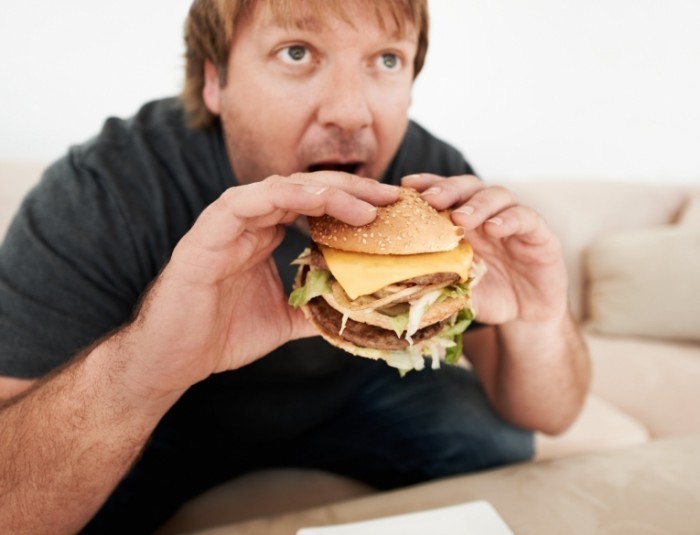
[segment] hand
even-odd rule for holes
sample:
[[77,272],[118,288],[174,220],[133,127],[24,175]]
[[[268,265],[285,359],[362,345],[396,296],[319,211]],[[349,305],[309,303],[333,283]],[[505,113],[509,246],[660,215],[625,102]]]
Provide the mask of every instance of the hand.
[[453,209],[452,221],[465,229],[465,238],[473,247],[476,257],[482,259],[488,268],[486,274],[473,291],[473,299],[477,320],[483,323],[497,325],[517,320],[536,321],[560,320],[568,310],[567,293],[567,277],[559,242],[540,215],[530,208],[520,205],[512,192],[500,186],[488,186],[473,176],[460,176],[445,178],[427,174],[404,177],[403,184],[422,192],[422,197],[438,210]]
[[170,261],[147,294],[129,333],[127,346],[139,354],[138,381],[164,389],[183,389],[215,372],[239,368],[264,355],[287,341],[315,333],[300,311],[289,306],[271,254],[283,239],[285,228],[301,214],[316,216],[328,214],[352,225],[368,224],[376,215],[376,205],[388,204],[398,199],[398,189],[375,181],[337,172],[319,172],[288,177],[271,177],[263,181],[229,189],[203,212],[192,228],[177,245]]

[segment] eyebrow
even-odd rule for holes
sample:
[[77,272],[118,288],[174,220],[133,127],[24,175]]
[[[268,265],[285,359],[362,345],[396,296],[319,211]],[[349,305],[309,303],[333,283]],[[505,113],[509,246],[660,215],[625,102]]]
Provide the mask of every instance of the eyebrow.
[[[302,31],[315,32],[319,32],[324,28],[325,24],[316,17],[302,17],[284,20],[282,17],[273,17],[268,26],[269,27],[285,30],[292,28]],[[386,35],[393,40],[400,42],[405,42],[412,43],[413,40],[410,32],[404,31],[402,32],[400,28],[396,27],[391,32],[384,28]],[[347,22],[354,28],[355,28],[351,21]]]
[[281,16],[272,16],[269,24],[278,28],[284,29],[295,28],[300,30],[315,31],[319,31],[323,28],[323,24],[319,21],[318,17],[308,16],[310,17],[298,17],[290,19],[286,19]]
[[306,17],[302,18],[297,18],[289,21],[289,25],[302,30],[319,31],[323,28],[324,24],[320,22],[317,17]]
[[[286,30],[292,28],[303,31],[318,32],[324,29],[327,25],[323,22],[323,18],[315,14],[308,15],[304,16],[298,15],[285,16],[285,13],[268,11],[268,25],[277,28]],[[410,33],[406,28],[399,24],[384,24],[379,19],[379,23],[386,35],[398,41],[413,41],[410,37]],[[352,19],[342,14],[342,12],[334,14],[344,22],[357,30],[357,28]],[[393,31],[388,31],[388,26],[394,26]]]

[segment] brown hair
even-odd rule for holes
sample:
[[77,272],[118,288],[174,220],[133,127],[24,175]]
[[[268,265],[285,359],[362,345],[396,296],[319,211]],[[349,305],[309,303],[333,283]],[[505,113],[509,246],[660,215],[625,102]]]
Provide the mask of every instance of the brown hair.
[[[202,93],[204,86],[204,64],[207,59],[215,65],[219,74],[219,81],[222,86],[226,83],[228,58],[235,30],[246,15],[251,13],[259,0],[194,0],[185,25],[186,63],[184,88],[181,96],[188,118],[189,125],[194,128],[204,128],[214,124],[217,118],[209,111],[204,103]],[[414,77],[418,75],[424,64],[428,43],[428,25],[427,0],[382,0],[382,2],[367,2],[375,5],[375,9],[380,25],[384,25],[382,14],[386,13],[382,8],[387,8],[400,34],[404,31],[406,21],[410,21],[419,29],[418,48],[414,63]],[[266,8],[283,22],[292,22],[295,0],[264,0]],[[305,7],[310,7],[315,13],[330,9],[344,20],[351,23],[343,8],[344,0],[305,0]]]

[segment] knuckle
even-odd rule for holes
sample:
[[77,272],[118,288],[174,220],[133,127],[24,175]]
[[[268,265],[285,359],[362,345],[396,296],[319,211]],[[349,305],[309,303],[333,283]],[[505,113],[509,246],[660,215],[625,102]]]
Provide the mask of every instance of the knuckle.
[[474,175],[458,175],[446,178],[450,183],[471,188],[485,187],[484,183]]
[[291,177],[286,177],[279,175],[271,175],[258,183],[262,189],[262,194],[266,194],[274,197],[278,196],[288,188],[288,184],[294,183]]
[[513,201],[517,198],[514,192],[507,188],[501,185],[495,185],[490,188],[499,198],[501,198]]
[[234,203],[238,195],[238,190],[239,186],[233,186],[228,188],[221,194],[220,198],[224,204],[229,205]]
[[518,199],[512,191],[502,186],[496,185],[485,187],[477,191],[469,202],[470,204],[486,208],[487,207],[491,207],[494,209],[503,209],[509,207],[518,206]]
[[448,185],[451,187],[458,187],[468,181],[465,176],[448,176],[450,177],[440,178],[441,184]]
[[368,179],[353,174],[347,173],[343,173],[343,179],[349,187],[354,187],[362,185],[366,183]]
[[279,175],[271,175],[261,181],[260,183],[266,187],[270,187],[270,188],[274,187],[278,184],[282,183],[285,179],[286,178]]
[[476,208],[484,207],[489,204],[488,195],[488,191],[484,188],[474,192],[468,200],[468,204]]
[[[311,179],[308,173],[298,172],[294,172],[285,179],[289,181],[296,183],[303,182],[307,182]],[[274,175],[274,176],[270,178],[280,181],[286,178],[278,175]]]

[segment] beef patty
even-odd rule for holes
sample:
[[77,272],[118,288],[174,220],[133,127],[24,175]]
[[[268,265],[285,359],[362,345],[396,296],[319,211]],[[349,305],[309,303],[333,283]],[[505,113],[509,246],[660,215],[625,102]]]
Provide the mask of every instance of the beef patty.
[[[333,335],[338,336],[360,347],[372,348],[386,350],[401,350],[409,347],[409,342],[404,338],[397,337],[396,332],[348,319],[342,335],[338,334],[341,328],[343,315],[332,307],[321,297],[317,297],[308,302],[309,308],[316,322],[327,332]],[[434,336],[440,331],[444,322],[439,322],[420,329],[411,337],[414,344]]]

